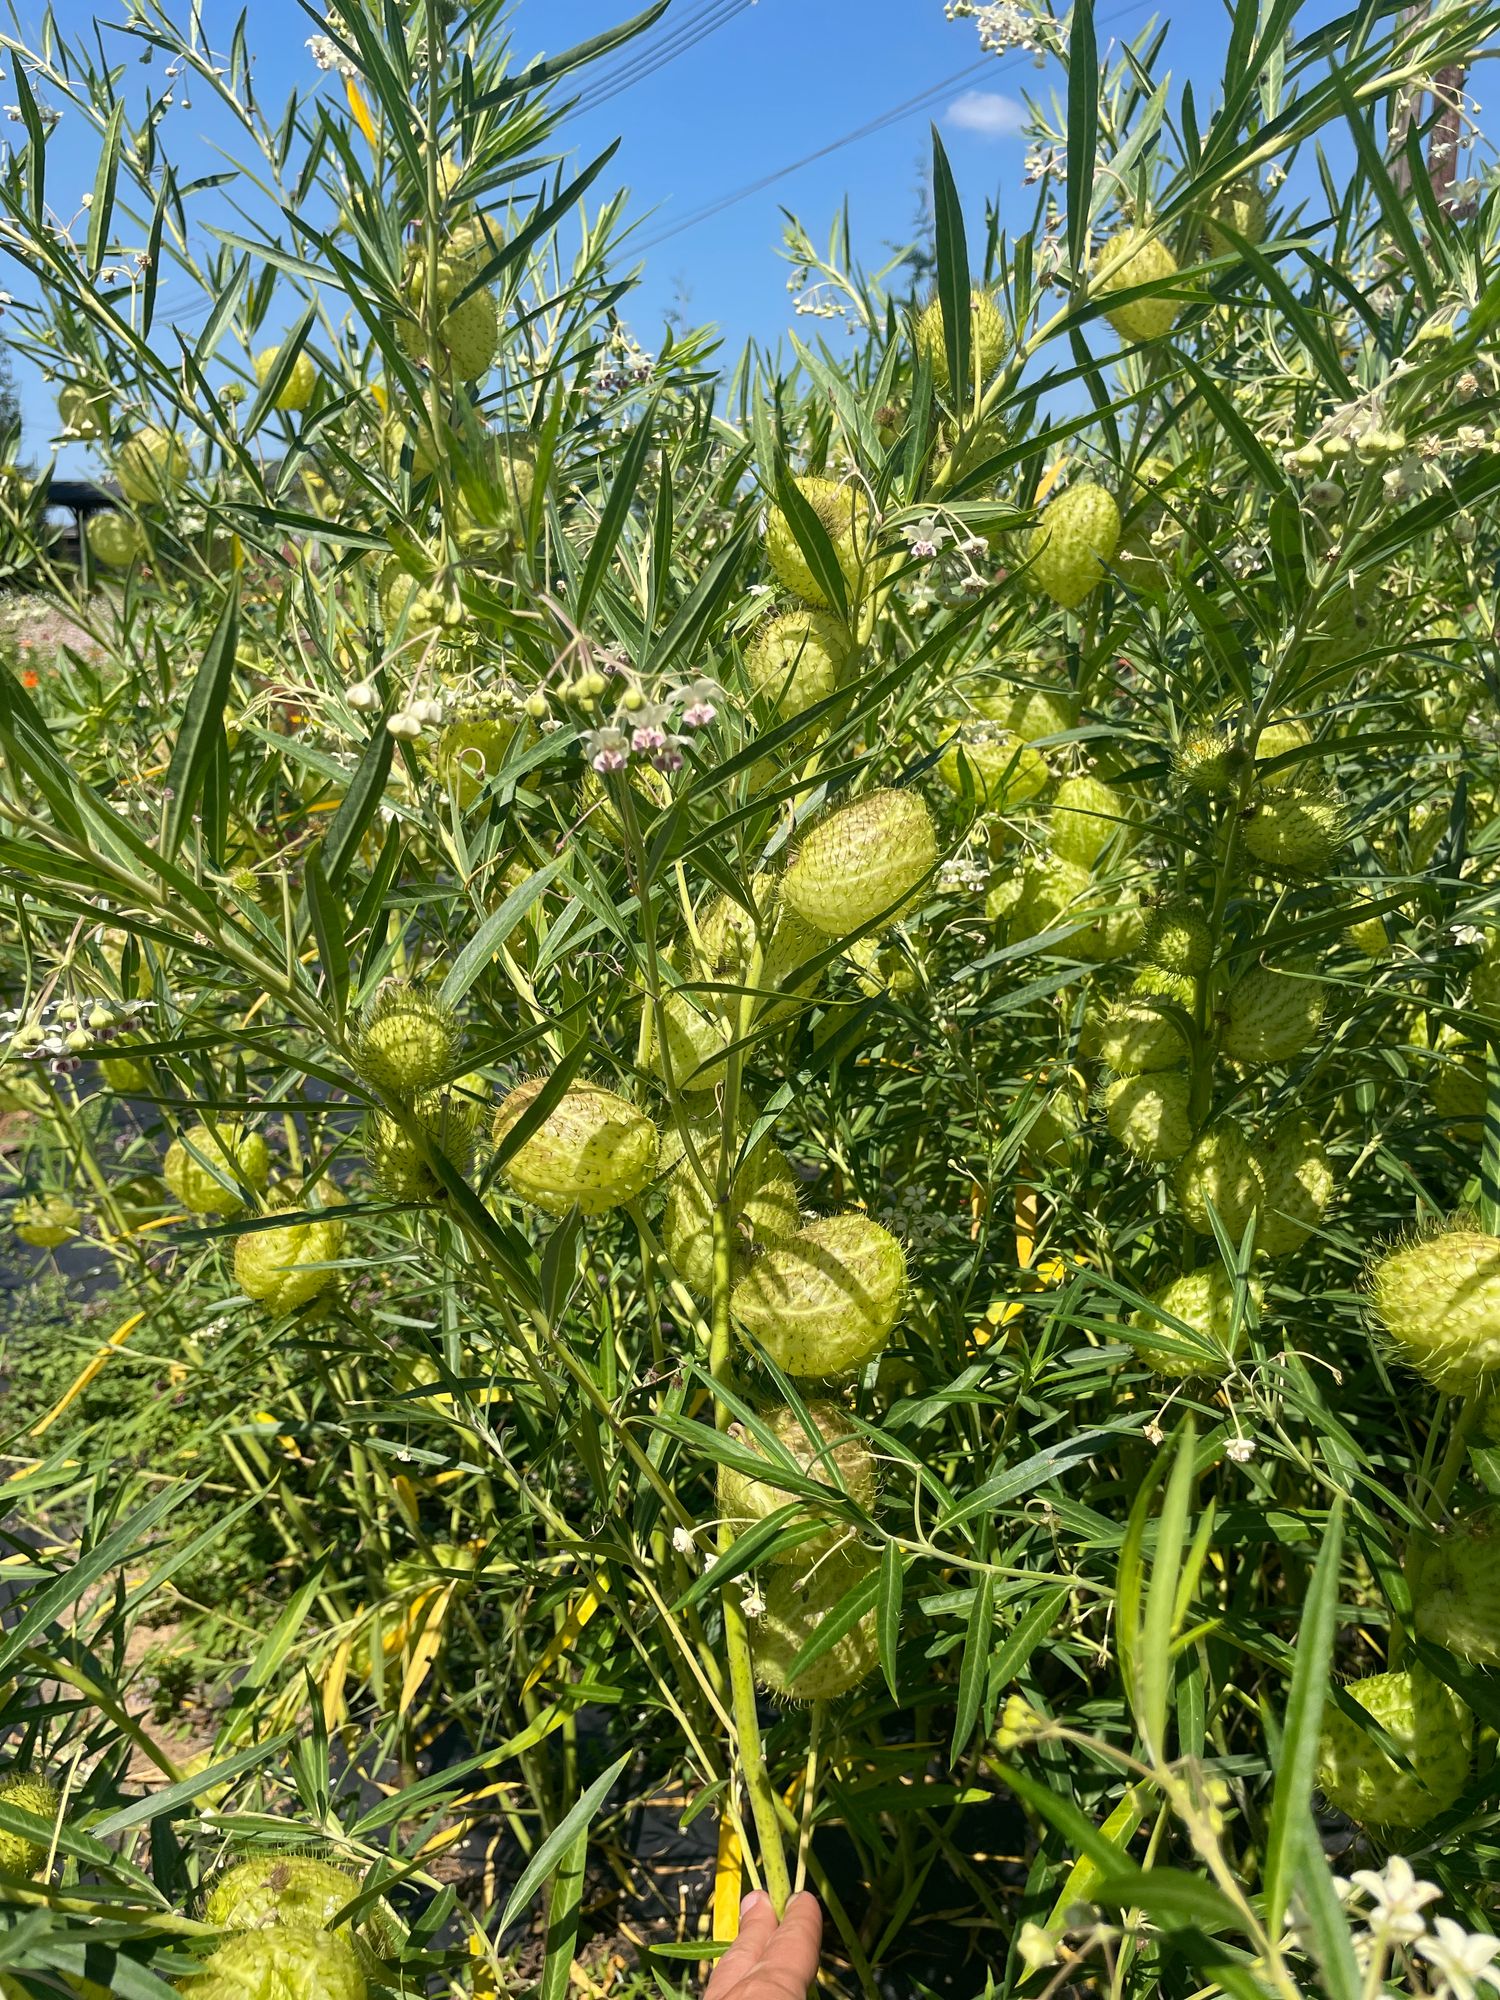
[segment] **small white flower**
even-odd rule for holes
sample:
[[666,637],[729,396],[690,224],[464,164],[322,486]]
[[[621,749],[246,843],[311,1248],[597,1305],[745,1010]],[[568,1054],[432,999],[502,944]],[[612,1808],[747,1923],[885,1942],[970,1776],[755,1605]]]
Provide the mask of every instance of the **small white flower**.
[[1234,1464],[1246,1464],[1254,1455],[1257,1448],[1254,1440],[1239,1435],[1225,1442],[1225,1455]]
[[672,1546],[677,1553],[685,1555],[691,1553],[695,1545],[692,1532],[684,1526],[680,1525],[673,1529],[672,1538]]
[[1469,1933],[1453,1919],[1440,1916],[1434,1919],[1432,1936],[1418,1938],[1414,1949],[1433,1967],[1439,1992],[1450,1994],[1457,2000],[1476,2000],[1477,1982],[1483,1980],[1492,1987],[1500,1987],[1500,1969],[1492,1963],[1500,1949],[1500,1939],[1485,1933]]
[[1482,946],[1486,941],[1486,931],[1472,925],[1462,924],[1451,927],[1451,936],[1457,944],[1472,946]]
[[1420,1913],[1424,1906],[1440,1897],[1442,1891],[1434,1885],[1418,1880],[1409,1862],[1401,1856],[1391,1856],[1383,1872],[1368,1869],[1355,1871],[1350,1879],[1348,1895],[1361,1894],[1369,1898],[1372,1906],[1366,1921],[1379,1942],[1408,1943],[1421,1937],[1426,1929],[1426,1921]]
[[1015,1939],[1017,1953],[1029,1971],[1033,1972],[1056,1963],[1058,1959],[1058,1939],[1054,1933],[1035,1922],[1028,1920],[1021,1927]]
[[372,682],[361,682],[353,685],[347,690],[346,697],[349,707],[358,713],[370,712],[379,708],[381,704],[380,692]]
[[753,1582],[743,1589],[741,1599],[741,1609],[747,1619],[757,1619],[765,1613],[766,1601]]
[[414,741],[420,738],[423,732],[423,724],[411,711],[402,710],[392,714],[386,721],[386,729],[391,736],[400,740]]
[[411,703],[409,712],[425,727],[439,724],[443,718],[443,708],[440,701],[428,697]]

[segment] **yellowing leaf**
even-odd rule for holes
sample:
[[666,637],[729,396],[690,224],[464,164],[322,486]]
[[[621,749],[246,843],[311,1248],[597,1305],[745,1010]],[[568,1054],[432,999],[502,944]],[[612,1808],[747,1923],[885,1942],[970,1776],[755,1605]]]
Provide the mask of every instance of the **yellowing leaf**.
[[584,1628],[599,1608],[608,1587],[606,1574],[601,1571],[596,1575],[593,1585],[571,1606],[562,1625],[554,1635],[523,1685],[523,1693],[529,1692],[574,1645]]
[[144,1312],[137,1312],[131,1316],[118,1328],[79,1374],[52,1409],[33,1427],[31,1435],[38,1438],[51,1426],[102,1371],[113,1354],[118,1351],[130,1334],[145,1318]]
[[713,1940],[719,1943],[731,1942],[738,1936],[742,1878],[742,1850],[739,1831],[732,1813],[727,1810],[720,1816],[713,1905]]
[[367,143],[373,150],[376,146],[376,132],[367,103],[355,79],[345,77],[346,94],[351,111]]
[[398,1713],[404,1716],[429,1673],[443,1642],[446,1613],[456,1587],[451,1581],[441,1589],[413,1646],[408,1661],[399,1698]]

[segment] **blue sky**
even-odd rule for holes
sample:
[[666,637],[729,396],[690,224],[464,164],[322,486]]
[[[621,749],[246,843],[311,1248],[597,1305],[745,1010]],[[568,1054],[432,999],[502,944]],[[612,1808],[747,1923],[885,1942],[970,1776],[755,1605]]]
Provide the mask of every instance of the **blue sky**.
[[[562,137],[584,161],[617,136],[623,142],[601,185],[629,187],[643,245],[722,196],[781,169],[913,98],[933,92],[912,112],[648,250],[646,280],[628,312],[632,330],[648,349],[658,345],[663,313],[679,305],[689,323],[718,323],[733,351],[750,335],[772,344],[792,325],[826,331],[826,323],[795,321],[786,287],[787,267],[777,255],[784,203],[823,241],[840,200],[850,198],[856,249],[872,265],[911,233],[930,120],[937,120],[976,228],[986,198],[998,196],[1004,216],[1027,221],[1035,195],[1021,186],[1024,143],[1015,131],[1021,90],[1048,92],[1059,79],[1024,56],[983,56],[972,22],[947,22],[941,0],[676,0],[662,23],[584,76],[584,87],[600,90],[633,76],[636,59],[711,28],[673,60],[569,120]],[[249,15],[261,103],[278,109],[293,86],[305,90],[318,80],[304,44],[314,25],[294,0],[257,0]],[[631,12],[628,0],[522,0],[513,19],[518,54],[555,53]],[[1226,30],[1221,11],[1198,4],[1168,36],[1168,59],[1176,75],[1210,82]],[[220,164],[206,95],[201,106],[174,109],[165,140],[180,168],[205,172]],[[51,393],[33,372],[18,369],[29,456],[40,457],[54,425]],[[1100,37],[1138,32],[1156,9],[1099,0]],[[226,43],[239,12],[239,0],[201,0],[205,29],[212,42]],[[113,19],[115,4],[59,0],[59,19],[76,33],[96,11]],[[63,149],[55,153],[50,194],[70,163]],[[160,61],[138,70],[139,91],[162,71]],[[80,193],[92,176],[92,160],[78,161]]]

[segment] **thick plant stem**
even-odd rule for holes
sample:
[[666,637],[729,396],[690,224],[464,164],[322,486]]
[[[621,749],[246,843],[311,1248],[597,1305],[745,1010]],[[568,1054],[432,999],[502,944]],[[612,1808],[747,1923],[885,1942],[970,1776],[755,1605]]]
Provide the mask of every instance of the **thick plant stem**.
[[[749,1639],[744,1616],[731,1584],[723,1593],[726,1660],[741,1772],[750,1803],[758,1840],[763,1881],[779,1917],[792,1891],[775,1795],[763,1757]],[[732,1228],[727,1177],[721,1168],[720,1187],[713,1214],[713,1290],[711,1368],[716,1383],[727,1380],[731,1365],[730,1291],[732,1272]],[[727,1429],[732,1414],[724,1402],[716,1399],[716,1425]],[[718,1529],[721,1554],[733,1543],[733,1530],[725,1523]],[[733,1139],[726,1146],[732,1170]]]

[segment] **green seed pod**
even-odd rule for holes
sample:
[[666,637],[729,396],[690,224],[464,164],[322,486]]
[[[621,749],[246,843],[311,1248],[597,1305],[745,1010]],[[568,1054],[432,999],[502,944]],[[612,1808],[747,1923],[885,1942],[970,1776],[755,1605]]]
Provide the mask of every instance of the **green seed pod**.
[[938,775],[955,795],[963,796],[967,773],[968,786],[984,808],[1004,812],[1035,798],[1050,781],[1051,773],[1043,754],[993,722],[982,718],[962,721],[940,755],[937,766]]
[[[283,412],[300,412],[308,407],[317,385],[317,370],[312,358],[304,349],[297,357],[274,403],[274,409]],[[281,350],[269,346],[254,358],[254,369],[258,382],[264,385],[278,362]]]
[[[0,1805],[27,1813],[50,1825],[56,1822],[61,1806],[60,1794],[49,1781],[32,1773],[12,1771],[0,1778]],[[51,1841],[0,1829],[0,1873],[27,1879],[36,1876],[46,1863]]]
[[1141,953],[1153,968],[1188,979],[1187,1004],[1191,1005],[1191,979],[1208,971],[1212,958],[1212,938],[1208,921],[1200,906],[1183,899],[1176,899],[1152,909],[1146,917]]
[[[1222,1380],[1229,1374],[1243,1338],[1243,1321],[1237,1329],[1234,1320],[1235,1281],[1219,1264],[1176,1277],[1154,1295],[1149,1307],[1133,1313],[1128,1336],[1144,1364],[1159,1374],[1181,1379]],[[1180,1321],[1205,1348],[1201,1355],[1185,1351],[1192,1342],[1172,1321]],[[1181,1349],[1160,1345],[1163,1333],[1181,1344]],[[1252,1295],[1259,1306],[1260,1289],[1252,1285]]]
[[1084,774],[1061,780],[1054,797],[1049,824],[1051,850],[1061,859],[1091,869],[1112,842],[1123,852],[1133,845],[1139,831],[1133,822],[1131,803],[1123,792],[1098,778]]
[[1027,547],[1030,580],[1062,609],[1073,610],[1106,578],[1106,567],[1117,549],[1121,525],[1119,510],[1113,495],[1094,481],[1083,479],[1068,486],[1047,506],[1032,531]]
[[[971,363],[981,383],[994,374],[1004,357],[1009,343],[1004,320],[991,295],[976,288],[970,294],[970,335]],[[916,324],[916,346],[919,354],[930,361],[934,386],[942,391],[949,387],[949,370],[945,339],[945,323],[940,299],[934,298],[921,313]]]
[[1079,726],[1079,699],[1071,689],[1060,684],[1028,686],[1002,680],[972,701],[975,711],[1027,743],[1064,734]]
[[782,719],[791,719],[835,692],[848,655],[847,640],[838,621],[826,613],[800,609],[772,617],[759,628],[745,656],[746,672],[753,692],[768,701]]
[[[871,537],[869,500],[860,487],[821,477],[805,476],[795,479],[797,490],[815,513],[829,537],[851,598],[858,597]],[[766,555],[772,569],[787,590],[810,606],[829,610],[827,595],[813,573],[784,513],[775,505],[769,511],[766,535]]]
[[[203,1921],[224,1931],[247,1931],[282,1926],[329,1932],[340,1911],[360,1893],[360,1875],[310,1853],[265,1854],[230,1866],[216,1878],[203,1901]],[[354,1935],[357,1945],[365,1947],[375,1960],[394,1958],[402,1949],[406,1928],[382,1900],[361,1920]],[[336,1926],[336,1934],[348,1940],[350,1927],[346,1921]]]
[[[393,1200],[432,1203],[445,1199],[447,1190],[424,1154],[420,1142],[393,1115],[379,1110],[368,1117],[365,1130],[366,1156],[378,1185]],[[429,1146],[442,1155],[459,1174],[466,1174],[473,1163],[483,1112],[484,1081],[461,1078],[454,1086],[420,1093],[409,1106],[409,1117],[419,1127]]]
[[[1171,279],[1178,274],[1177,262],[1163,240],[1133,226],[1117,232],[1105,242],[1099,257],[1094,291],[1105,298],[1135,287]],[[1132,299],[1106,309],[1105,317],[1123,340],[1135,343],[1159,339],[1171,329],[1178,315],[1179,302],[1171,296],[1155,295]]]
[[[499,309],[492,293],[483,287],[453,305],[446,305],[446,297],[455,297],[469,276],[464,272],[461,281],[439,291],[441,309],[435,330],[437,345],[457,381],[473,382],[488,371],[499,343],[500,329]],[[428,357],[428,333],[421,317],[404,317],[396,323],[397,338],[408,358],[423,363]]]
[[882,790],[864,795],[833,811],[806,834],[782,880],[782,897],[792,911],[815,930],[829,937],[843,937],[878,921],[891,922],[936,863],[936,837],[930,813],[918,794],[910,791]]
[[1191,1015],[1195,1002],[1195,986],[1192,978],[1184,974],[1175,973],[1147,963],[1139,968],[1128,990],[1132,998],[1148,997],[1171,1001]]
[[118,1095],[148,1095],[156,1088],[152,1072],[146,1060],[123,1055],[116,1055],[99,1059],[99,1067],[102,1078]]
[[277,1315],[290,1312],[338,1284],[339,1273],[326,1267],[342,1257],[346,1225],[333,1215],[245,1233],[236,1239],[233,1259],[236,1284],[247,1297],[269,1306]]
[[1060,954],[1094,963],[1111,963],[1138,946],[1142,921],[1140,906],[1117,890],[1101,887],[1086,868],[1051,854],[1027,870],[1013,908],[1010,929],[1012,943],[1057,930],[1069,930],[1052,948]]
[[229,1937],[204,1963],[202,1970],[180,1981],[177,1990],[190,2000],[367,2000],[369,1989],[365,1973],[353,1947],[340,1935],[302,1926],[276,1925],[269,1928],[239,1932]]
[[1467,1394],[1486,1387],[1500,1366],[1500,1239],[1458,1222],[1416,1239],[1383,1255],[1370,1269],[1368,1284],[1373,1311],[1403,1359],[1428,1381],[1446,1394]]
[[[743,1274],[755,1249],[796,1234],[800,1226],[797,1183],[787,1160],[766,1134],[740,1164],[733,1181],[731,1218],[736,1277]],[[692,1291],[707,1299],[712,1293],[713,1278],[712,1201],[689,1162],[684,1158],[674,1167],[668,1181],[662,1227],[662,1242],[679,1276]],[[700,1155],[711,1172],[717,1157],[718,1131],[706,1126],[696,1135]]]
[[1472,971],[1469,980],[1467,1003],[1470,1009],[1491,1025],[1500,1028],[1500,948],[1492,945]]
[[[824,1401],[807,1406],[814,1435],[810,1435],[795,1411],[784,1406],[762,1414],[762,1420],[804,1477],[841,1489],[866,1513],[874,1508],[878,1490],[877,1465],[865,1442],[838,1405]],[[772,1470],[760,1478],[721,1463],[718,1474],[718,1502],[721,1516],[738,1535],[799,1497],[776,1483],[775,1460],[748,1432],[738,1439],[744,1448],[769,1461]],[[807,1567],[848,1539],[849,1527],[836,1517],[824,1532],[784,1551],[777,1561]],[[804,1511],[817,1514],[820,1503],[803,1498]]]
[[673,1085],[684,1094],[693,1095],[714,1089],[724,1079],[725,1053],[733,1038],[732,1028],[713,996],[693,994],[677,986],[663,994],[660,1025],[650,1000],[643,1003],[646,1011],[645,1061],[650,1070],[665,1082],[669,1069]]
[[1188,730],[1173,750],[1173,764],[1177,777],[1192,789],[1208,797],[1224,797],[1236,790],[1250,762],[1249,752],[1221,727],[1203,726]]
[[1252,1215],[1263,1205],[1264,1189],[1251,1140],[1242,1128],[1232,1119],[1221,1118],[1204,1131],[1181,1161],[1174,1174],[1174,1188],[1185,1218],[1197,1233],[1212,1234],[1209,1206],[1211,1202],[1231,1239],[1238,1243]]
[[1064,1071],[1061,1084],[1045,1096],[1039,1110],[1027,1129],[1025,1140],[1025,1156],[1030,1162],[1056,1165],[1068,1165],[1076,1162],[1083,1149],[1083,1128],[1086,1112],[1086,1095],[1081,1081],[1075,1073]]
[[89,550],[95,562],[110,569],[123,570],[148,553],[148,540],[140,523],[128,515],[117,511],[101,511],[90,517],[84,530]]
[[1190,1082],[1187,1076],[1169,1071],[1147,1075],[1121,1077],[1107,1086],[1103,1094],[1107,1125],[1113,1137],[1139,1160],[1155,1164],[1170,1162],[1183,1154],[1192,1142],[1192,1125],[1189,1112]]
[[770,1568],[765,1585],[765,1610],[752,1626],[752,1651],[757,1682],[783,1701],[800,1702],[835,1699],[853,1689],[877,1667],[879,1656],[874,1609],[794,1679],[790,1674],[792,1663],[825,1618],[849,1591],[866,1580],[874,1566],[864,1551],[839,1551],[804,1571],[801,1565],[778,1565]]
[[526,725],[511,712],[499,709],[486,710],[477,705],[454,716],[444,727],[437,743],[435,761],[437,775],[462,812],[471,810],[485,789],[499,773]]
[[1448,1531],[1419,1538],[1411,1545],[1406,1564],[1418,1634],[1467,1661],[1487,1667],[1500,1666],[1500,1507],[1490,1501],[1463,1512]]
[[57,400],[59,416],[62,426],[82,439],[97,439],[107,434],[110,419],[108,394],[92,393],[84,384],[66,383],[60,387]]
[[1372,1675],[1345,1685],[1344,1693],[1373,1717],[1409,1761],[1410,1772],[1397,1765],[1369,1734],[1333,1706],[1325,1705],[1318,1752],[1317,1781],[1330,1804],[1362,1824],[1408,1830],[1419,1828],[1456,1801],[1468,1778],[1473,1719],[1466,1705],[1431,1674],[1418,1667],[1410,1671]]
[[408,1100],[444,1081],[455,1069],[464,1036],[454,1012],[433,994],[411,982],[397,979],[384,982],[368,1008],[352,1046],[353,1064],[364,1081],[389,1096]]
[[1384,917],[1377,914],[1349,925],[1344,934],[1350,947],[1369,959],[1378,960],[1386,956],[1392,946]]
[[1320,1224],[1333,1192],[1334,1176],[1329,1156],[1316,1127],[1306,1118],[1291,1118],[1276,1127],[1258,1157],[1264,1190],[1255,1248],[1270,1258],[1298,1250]]
[[1190,1051],[1180,1026],[1158,1001],[1143,997],[1126,1000],[1110,1010],[1093,1038],[1098,1059],[1120,1076],[1185,1069]]
[[404,629],[408,637],[439,630],[443,624],[444,610],[443,592],[409,573],[399,556],[391,556],[381,571],[378,588],[378,602],[382,624],[387,634],[393,635]]
[[1348,834],[1342,801],[1329,793],[1287,789],[1261,794],[1244,828],[1244,843],[1251,855],[1269,871],[1311,875],[1324,869]]
[[[658,1134],[649,1117],[627,1099],[595,1083],[573,1083],[539,1126],[506,1161],[501,1171],[517,1198],[550,1214],[564,1215],[574,1208],[591,1217],[630,1201],[648,1185],[657,1168]],[[543,1089],[544,1077],[524,1081],[505,1098],[496,1113],[493,1136],[497,1147]]]
[[778,1366],[798,1379],[831,1378],[859,1367],[884,1346],[899,1317],[906,1290],[906,1259],[897,1238],[864,1215],[851,1212],[810,1222],[794,1236],[771,1244],[734,1288],[731,1308],[738,1323],[761,1342]]
[[1432,1075],[1430,1093],[1433,1110],[1446,1127],[1457,1136],[1477,1137],[1487,1109],[1489,1092],[1487,1063],[1484,1049],[1457,1043],[1442,1048],[1441,1059]]
[[785,999],[764,1001],[762,1019],[769,1024],[794,1012],[798,1002],[810,999],[822,981],[827,967],[807,971],[808,964],[829,950],[829,936],[809,924],[792,909],[783,903],[777,910],[755,985],[758,991],[785,994]]
[[81,1209],[69,1197],[57,1192],[22,1198],[12,1211],[12,1228],[21,1241],[38,1248],[56,1248],[76,1237],[83,1218]]
[[1223,185],[1214,194],[1204,226],[1204,233],[1209,249],[1216,255],[1234,254],[1237,248],[1225,231],[1230,230],[1246,242],[1259,245],[1265,235],[1267,215],[1266,197],[1252,176]]
[[1308,789],[1309,761],[1300,758],[1277,769],[1266,768],[1277,760],[1312,744],[1312,733],[1306,724],[1294,718],[1282,718],[1264,726],[1258,737],[1255,753],[1257,779],[1262,791]]
[[1317,979],[1300,972],[1286,972],[1254,967],[1235,982],[1226,996],[1227,1019],[1221,1037],[1222,1052],[1232,1060],[1248,1065],[1286,1062],[1310,1043],[1324,1017],[1326,990]]
[[172,1195],[191,1213],[225,1215],[236,1213],[245,1206],[242,1185],[260,1192],[269,1182],[271,1161],[265,1138],[258,1132],[244,1134],[228,1124],[219,1128],[217,1136],[202,1124],[195,1124],[169,1146],[163,1165],[163,1178]]
[[190,451],[180,436],[157,427],[146,427],[128,440],[121,449],[116,462],[116,477],[126,499],[136,506],[164,502],[184,483],[191,469]]

